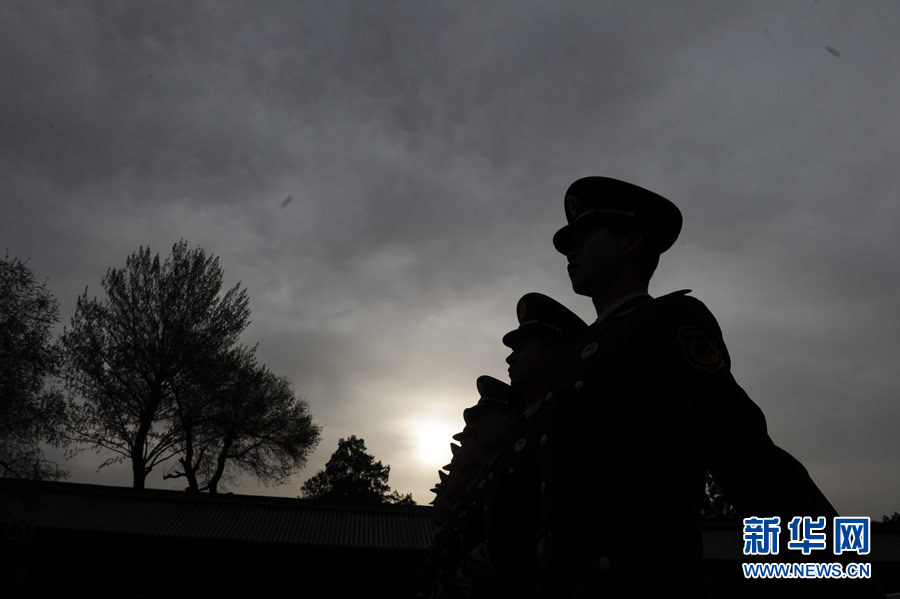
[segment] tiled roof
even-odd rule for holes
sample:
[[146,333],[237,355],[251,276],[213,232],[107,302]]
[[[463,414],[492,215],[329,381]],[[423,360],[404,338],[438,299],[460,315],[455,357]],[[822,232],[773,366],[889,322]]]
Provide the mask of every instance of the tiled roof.
[[239,495],[194,495],[179,491],[149,490],[67,483],[26,481],[0,478],[0,520],[7,525],[26,524],[36,529],[114,533],[163,537],[309,545],[313,546],[373,549],[426,550],[436,530],[430,519],[430,508],[423,506],[342,507],[315,503],[307,500]]
[[[0,523],[8,532],[20,525],[39,530],[124,534],[166,538],[236,541],[343,548],[426,551],[437,529],[430,520],[431,506],[408,506],[340,507],[299,499],[238,495],[194,495],[180,491],[150,490],[56,482],[42,482],[0,478]],[[703,525],[703,559],[743,561],[741,528],[739,524],[710,522]],[[891,528],[872,532],[872,553],[865,561],[900,561],[900,530]]]

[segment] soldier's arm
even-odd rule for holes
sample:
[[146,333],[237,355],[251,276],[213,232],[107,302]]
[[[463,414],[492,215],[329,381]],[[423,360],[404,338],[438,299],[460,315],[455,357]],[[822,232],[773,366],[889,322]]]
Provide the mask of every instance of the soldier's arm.
[[718,323],[702,303],[692,297],[681,297],[669,309],[663,312],[657,338],[658,359],[670,366],[663,370],[673,390],[672,403],[667,407],[675,424],[683,428],[691,449],[704,463],[725,493],[727,499],[744,515],[784,515],[833,516],[837,513],[811,479],[806,469],[792,456],[774,444],[768,434],[765,417],[760,409],[737,383],[731,373],[730,360]]

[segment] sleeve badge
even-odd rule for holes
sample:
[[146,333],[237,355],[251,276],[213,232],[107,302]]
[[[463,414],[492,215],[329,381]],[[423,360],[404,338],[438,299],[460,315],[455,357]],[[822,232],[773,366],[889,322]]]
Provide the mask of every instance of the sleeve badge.
[[693,367],[711,372],[717,371],[724,365],[724,361],[715,344],[699,326],[684,326],[679,329],[678,334],[686,360]]

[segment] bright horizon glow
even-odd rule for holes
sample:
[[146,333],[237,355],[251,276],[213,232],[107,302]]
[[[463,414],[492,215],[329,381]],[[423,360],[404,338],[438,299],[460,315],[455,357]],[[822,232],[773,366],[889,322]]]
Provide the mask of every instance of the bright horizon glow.
[[414,422],[411,424],[412,432],[416,440],[416,457],[421,464],[439,469],[451,460],[450,446],[452,435],[459,431],[454,429],[454,425],[443,421],[431,420]]

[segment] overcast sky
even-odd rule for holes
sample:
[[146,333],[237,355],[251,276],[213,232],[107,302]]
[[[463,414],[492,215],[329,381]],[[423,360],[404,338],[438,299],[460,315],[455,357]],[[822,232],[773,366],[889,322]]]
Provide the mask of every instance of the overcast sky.
[[[476,401],[475,378],[507,375],[501,336],[516,325],[515,302],[533,290],[556,297],[590,322],[596,316],[588,299],[574,295],[550,237],[564,222],[562,196],[570,181],[592,173],[627,179],[667,196],[683,210],[685,223],[678,243],[663,256],[650,290],[655,296],[688,287],[714,312],[724,332],[737,380],[764,410],[773,440],[801,460],[840,513],[877,516],[900,510],[900,376],[900,276],[897,253],[900,218],[900,4],[893,2],[700,2],[430,2],[0,2],[0,247],[25,260],[60,300],[62,323],[69,323],[78,293],[101,294],[100,278],[142,244],[165,256],[180,237],[220,257],[228,287],[240,282],[250,294],[253,323],[242,337],[274,372],[290,377],[325,430],[308,466],[287,485],[267,489],[247,480],[236,492],[296,496],[301,483],[323,467],[340,438],[356,433],[391,470],[390,486],[426,504],[439,467],[450,461],[449,436],[463,427],[461,411]],[[130,485],[130,466],[94,471],[102,459],[89,451],[67,464],[74,482]],[[148,485],[179,489],[156,469]],[[427,450],[434,438],[444,446],[438,454]]]

